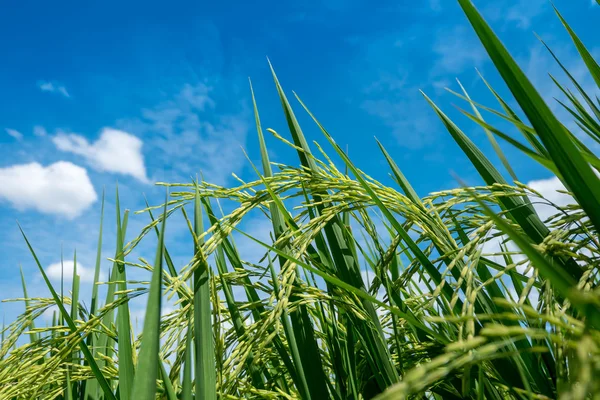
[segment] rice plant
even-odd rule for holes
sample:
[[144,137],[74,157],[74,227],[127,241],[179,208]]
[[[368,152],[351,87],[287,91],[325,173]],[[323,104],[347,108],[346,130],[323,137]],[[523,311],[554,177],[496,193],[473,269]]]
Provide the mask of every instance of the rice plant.
[[[331,151],[307,142],[289,100],[273,71],[274,82],[290,130],[286,135],[264,128],[252,93],[261,160],[254,180],[226,188],[200,180],[184,183],[160,183],[170,193],[164,204],[143,209],[151,222],[126,244],[128,213],[121,214],[117,193],[117,240],[109,282],[102,285],[99,278],[102,220],[100,226],[94,285],[89,310],[82,305],[75,272],[70,297],[52,286],[24,233],[24,238],[53,297],[30,298],[23,278],[24,313],[3,329],[0,356],[0,399],[226,399],[249,398],[284,399],[552,399],[600,399],[600,298],[598,293],[600,205],[599,159],[585,143],[600,143],[600,102],[567,72],[569,87],[554,80],[565,96],[560,104],[573,117],[577,131],[570,130],[558,119],[469,0],[457,0],[519,107],[515,108],[484,81],[498,102],[497,108],[481,105],[466,93],[452,93],[465,103],[463,113],[485,131],[510,181],[436,104],[424,95],[446,129],[478,171],[485,185],[437,192],[420,199],[382,143],[378,143],[397,187],[386,186],[358,168],[305,104],[296,96],[296,110],[309,113]],[[554,205],[520,181],[502,151],[499,142],[513,146],[557,176],[573,199],[569,206]],[[165,227],[175,215],[186,220],[193,257],[178,271],[165,244]],[[298,166],[273,163],[269,158],[266,133],[297,151]],[[146,292],[148,299],[142,334],[134,338],[128,301]],[[600,66],[557,11],[595,83],[600,87]],[[273,226],[267,242],[245,233],[243,222],[257,212]],[[130,260],[129,254],[149,236],[159,237],[154,261]],[[244,260],[234,238],[249,238],[264,255],[258,263]],[[151,282],[141,289],[126,278],[133,267],[151,271]],[[42,327],[35,321],[52,305],[60,309],[50,327]],[[535,210],[539,203],[555,209],[555,214],[543,221]],[[161,301],[174,299],[175,310],[161,316]],[[485,115],[502,121],[512,132],[486,122]],[[30,343],[17,344],[24,334]]]

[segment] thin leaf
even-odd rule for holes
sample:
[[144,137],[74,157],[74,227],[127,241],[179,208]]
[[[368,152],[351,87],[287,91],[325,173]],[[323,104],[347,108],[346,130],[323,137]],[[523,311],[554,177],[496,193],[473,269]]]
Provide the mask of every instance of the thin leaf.
[[[133,384],[132,394],[135,394],[135,398],[144,399],[154,399],[156,392],[157,380],[160,361],[159,353],[160,349],[160,322],[162,295],[162,267],[166,220],[162,220],[161,233],[158,242],[150,286],[140,349],[138,360],[138,369]],[[167,207],[167,201],[165,201],[163,215],[166,215]]]

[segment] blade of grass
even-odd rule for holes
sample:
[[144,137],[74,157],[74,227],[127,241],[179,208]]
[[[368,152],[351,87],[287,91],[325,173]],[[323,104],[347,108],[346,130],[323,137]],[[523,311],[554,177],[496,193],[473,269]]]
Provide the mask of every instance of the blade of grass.
[[[117,186],[116,193],[116,215],[117,233],[116,244],[115,265],[117,273],[118,289],[121,292],[120,297],[124,301],[118,306],[117,313],[117,327],[118,347],[119,369],[119,390],[120,400],[128,400],[133,399],[132,387],[135,377],[131,328],[129,304],[126,293],[127,289],[127,281],[123,250],[125,239],[122,229],[119,193]],[[128,210],[125,210],[125,218],[127,218]]]
[[[103,188],[101,204],[100,222],[98,238],[97,247],[96,258],[94,272],[94,277],[92,289],[92,295],[90,307],[90,315],[95,315],[97,307],[98,287],[97,283],[98,283],[100,277],[102,244],[103,232],[103,224],[105,201],[105,193]],[[94,335],[90,335],[90,339],[92,339]]]
[[71,311],[70,313],[71,319],[76,320],[78,315],[78,308],[79,286],[79,282],[80,278],[77,272],[77,256],[75,250],[73,262],[72,281],[72,288],[71,292],[72,296],[71,305]]
[[[201,399],[216,400],[217,396],[216,387],[215,356],[215,350],[212,333],[210,289],[210,275],[209,266],[201,247],[203,241],[195,239],[194,244],[194,253],[199,262],[199,266],[194,272],[193,281],[193,288],[194,296],[193,300],[196,361],[195,375],[196,379],[196,397]],[[194,223],[195,235],[198,239],[204,233],[202,211],[198,184],[195,188],[194,209]]]
[[[553,58],[561,68],[566,75],[573,84],[579,93],[583,98],[596,117],[596,118],[600,120],[600,110],[575,78],[570,72],[563,64],[556,55],[546,43],[538,35],[538,40],[543,44]],[[564,88],[552,77],[553,80],[561,90],[566,94]],[[569,96],[570,99],[575,97]]]
[[67,367],[66,375],[65,390],[66,388],[65,400],[73,400],[73,395],[69,369]]
[[[162,220],[161,233],[158,242],[152,275],[145,316],[144,325],[138,360],[138,369],[133,382],[133,388],[131,393],[134,394],[136,399],[154,399],[156,393],[159,364],[162,364],[159,356],[160,346],[160,325],[162,294],[162,267],[166,220]],[[168,193],[163,210],[163,215],[166,215],[167,207]]]
[[478,119],[478,117],[463,110],[459,110],[467,117],[487,130],[491,132],[507,142],[540,164],[545,167],[555,175],[560,176],[560,174],[553,161],[535,151],[518,141],[482,120]]
[[[103,187],[101,202],[100,222],[97,246],[96,257],[94,272],[94,276],[92,284],[92,293],[90,307],[90,317],[94,316],[96,313],[98,305],[98,284],[100,276],[102,253],[103,224],[105,201],[105,191]],[[83,400],[97,400],[98,384],[94,379],[90,379],[85,382],[85,387],[83,395]],[[87,344],[91,349],[94,354],[98,348],[102,348],[97,346],[98,342],[99,336],[104,334],[91,333],[87,339]],[[87,365],[87,361],[84,360],[84,365]]]
[[[30,306],[30,302],[28,294],[27,289],[25,278],[23,272],[22,266],[20,266],[20,272],[23,295],[25,302],[25,306],[27,310]],[[38,337],[36,333],[32,333],[28,336],[30,336],[30,343],[34,343],[37,339]],[[35,324],[33,319],[32,319],[28,326],[30,330],[34,330],[35,328]],[[0,346],[4,343],[4,339],[3,338],[1,343],[0,341]],[[44,360],[39,360],[42,361]]]
[[160,372],[160,376],[162,380],[164,388],[166,400],[178,400],[178,398],[172,383],[167,372],[163,362],[159,361]]
[[[237,336],[242,340],[245,334],[246,330],[240,311],[234,297],[232,289],[224,275],[228,273],[224,253],[224,243],[229,243],[226,238],[217,248],[215,256],[215,261],[221,282],[221,290],[223,291],[233,326]],[[254,362],[254,356],[251,350],[246,359],[246,365],[250,374],[253,384],[257,388],[264,389],[264,383],[260,372]],[[209,215],[209,219],[212,223],[215,218],[212,214],[212,208],[209,203],[201,200],[205,206]],[[184,209],[182,208],[183,215],[188,225],[194,235],[193,228]],[[254,317],[260,320],[260,313]],[[247,284],[252,285],[248,277]],[[258,295],[255,300],[258,301]]]
[[577,49],[581,57],[588,69],[598,88],[600,88],[600,67],[586,47],[560,13],[557,8],[553,5],[555,11],[561,22],[566,29]]
[[193,383],[192,376],[192,336],[193,338],[192,329],[192,325],[190,321],[186,334],[186,342],[185,355],[184,368],[182,380],[182,389],[181,400],[193,400],[192,387]]

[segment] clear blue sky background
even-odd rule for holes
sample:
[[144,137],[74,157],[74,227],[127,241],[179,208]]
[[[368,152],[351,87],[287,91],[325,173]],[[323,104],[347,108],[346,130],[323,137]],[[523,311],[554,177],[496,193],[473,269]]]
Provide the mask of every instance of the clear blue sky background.
[[[240,151],[243,146],[255,161],[259,160],[247,79],[252,78],[264,125],[288,135],[266,59],[270,58],[286,91],[296,91],[341,145],[347,145],[354,162],[369,174],[388,183],[385,164],[372,137],[376,136],[385,144],[420,195],[454,186],[452,171],[468,182],[477,183],[477,176],[418,91],[422,89],[456,119],[470,137],[494,159],[484,133],[458,115],[452,104],[461,102],[442,88],[458,89],[455,78],[459,78],[474,99],[496,106],[475,72],[476,67],[505,95],[506,91],[454,0],[380,1],[375,9],[372,2],[359,0],[230,2],[107,1],[99,2],[10,2],[0,15],[0,85],[2,92],[0,119],[0,298],[19,297],[18,268],[21,263],[34,296],[45,293],[36,269],[17,228],[16,219],[22,224],[46,268],[60,260],[61,244],[68,259],[76,248],[84,275],[93,269],[101,191],[107,187],[105,257],[114,249],[114,186],[118,180],[124,208],[140,210],[144,192],[153,204],[161,202],[164,191],[151,186],[153,181],[184,182],[201,170],[208,181],[233,185],[232,172],[250,180],[254,174]],[[576,53],[547,0],[480,0],[475,2],[547,100],[559,94],[546,75],[557,70],[533,32],[543,37],[587,88],[592,82],[576,59]],[[600,9],[591,0],[558,0],[554,2],[596,55],[600,46],[596,38]],[[549,178],[547,173],[507,148],[508,155],[523,182]],[[183,223],[170,227],[170,249],[182,266],[191,254],[191,244],[176,239],[186,237]],[[297,165],[293,153],[269,136],[273,160]],[[307,136],[324,144],[324,139],[297,106]],[[147,221],[147,215],[131,217],[129,240]],[[23,305],[1,304],[0,313],[11,319]],[[258,222],[247,224],[247,229],[263,235],[267,225]],[[153,260],[152,242],[140,249],[140,255]]]

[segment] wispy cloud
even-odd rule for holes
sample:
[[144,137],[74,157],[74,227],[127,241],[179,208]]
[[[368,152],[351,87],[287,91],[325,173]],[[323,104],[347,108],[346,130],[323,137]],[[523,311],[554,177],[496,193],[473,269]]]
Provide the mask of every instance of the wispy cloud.
[[0,169],[0,198],[9,202],[14,208],[21,210],[34,209],[44,213],[63,215],[70,219],[77,217],[97,199],[97,195],[85,169],[69,162],[60,161],[47,166],[36,163],[14,165]]
[[246,162],[241,147],[245,144],[248,127],[248,119],[244,110],[232,113],[228,110],[222,114],[216,102],[211,96],[211,88],[203,82],[195,85],[186,84],[173,98],[160,103],[154,107],[143,110],[141,118],[121,120],[118,125],[141,136],[152,138],[147,141],[149,156],[157,169],[162,169],[163,179],[186,179],[201,172],[206,180],[223,185],[229,178],[232,172],[240,172]]
[[42,137],[47,136],[47,131],[44,126],[37,125],[33,127],[33,132],[35,136]]
[[[359,62],[372,71],[369,75],[378,77],[365,87],[364,94],[366,98],[361,104],[361,108],[370,115],[376,117],[389,128],[400,146],[414,150],[434,144],[439,130],[439,125],[427,103],[419,93],[419,89],[440,93],[457,75],[483,67],[487,57],[483,48],[474,33],[465,26],[459,25],[453,25],[442,27],[428,34],[424,42],[415,42],[411,38],[423,34],[419,32],[389,34],[371,39],[366,43],[356,41],[357,45],[365,46],[365,54]],[[399,68],[403,61],[413,57],[413,53],[426,60],[417,68],[407,65]],[[380,54],[386,54],[387,60],[369,56],[371,51]],[[388,63],[389,67],[386,71],[372,64],[374,59],[378,64]],[[397,37],[405,37],[406,41],[398,41]],[[436,7],[441,5],[434,2],[430,6]],[[394,60],[393,64],[389,64],[389,59]],[[363,59],[370,60],[366,64]],[[374,48],[371,43],[376,43]]]
[[110,128],[104,128],[101,133],[100,137],[95,143],[89,143],[87,139],[80,135],[60,133],[51,139],[59,150],[76,154],[84,157],[89,164],[96,170],[122,174],[131,176],[147,184],[148,180],[142,150],[143,142],[135,136],[123,131]]
[[46,92],[57,93],[67,98],[70,98],[70,95],[65,86],[59,83],[50,81],[42,81],[38,82],[38,87],[39,87],[41,91]]
[[21,140],[23,139],[23,134],[17,130],[8,128],[5,128],[6,133],[15,139],[20,141]]
[[389,127],[401,146],[410,149],[419,149],[431,143],[435,136],[435,120],[432,119],[426,104],[415,87],[411,90],[404,90],[399,94],[387,98],[371,99],[367,100],[362,103],[362,109],[371,115],[380,118],[385,125]]
[[500,1],[489,2],[482,10],[485,16],[491,21],[499,21],[502,29],[513,27],[520,29],[526,29],[530,28],[534,20],[542,15],[546,11],[551,11],[551,3],[545,0],[498,0]]
[[[355,43],[360,46],[364,54],[357,62],[356,72],[371,77],[370,81],[364,86],[362,95],[364,99],[360,103],[360,108],[370,115],[377,118],[397,140],[397,145],[413,150],[421,149],[433,143],[437,133],[437,121],[432,117],[431,110],[419,92],[427,83],[430,73],[428,68],[415,69],[408,66],[402,66],[402,60],[419,47],[409,39],[406,43],[398,41],[399,34],[387,35],[377,38],[356,40]],[[390,57],[395,62],[386,69],[382,69],[380,64],[388,62]],[[444,81],[445,76],[437,76],[429,82],[438,81]],[[377,59],[377,54],[385,53],[388,60]],[[371,52],[376,54],[372,56]]]
[[518,2],[506,10],[506,20],[510,22],[516,22],[518,28],[525,29],[530,27],[533,19],[539,16],[547,9],[551,9],[551,3],[545,0],[519,0]]
[[429,0],[429,7],[432,11],[436,12],[440,12],[442,9],[442,0]]
[[473,32],[464,26],[460,25],[440,30],[437,35],[433,48],[436,59],[430,72],[432,76],[453,75],[461,73],[468,69],[472,70],[476,67],[481,67],[483,63],[487,60],[487,56],[481,44]]

